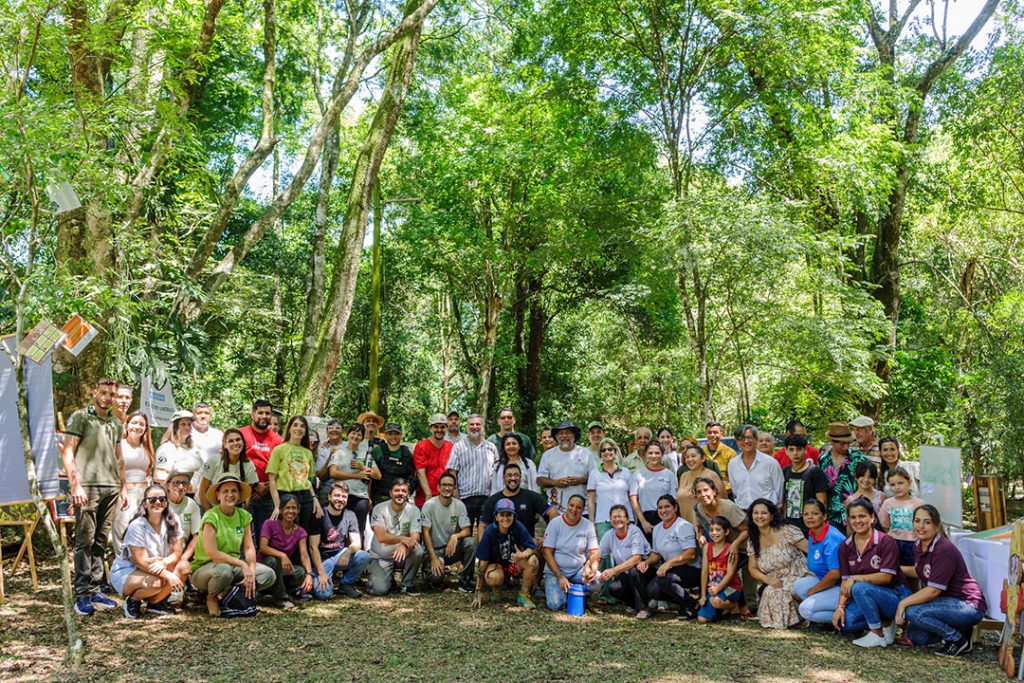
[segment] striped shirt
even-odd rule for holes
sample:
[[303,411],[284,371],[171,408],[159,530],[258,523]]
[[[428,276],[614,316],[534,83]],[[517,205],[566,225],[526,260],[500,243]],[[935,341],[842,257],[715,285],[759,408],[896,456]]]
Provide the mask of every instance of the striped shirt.
[[499,457],[497,450],[493,444],[485,440],[475,445],[468,437],[461,439],[453,446],[448,464],[448,469],[456,471],[458,475],[458,487],[461,498],[490,495],[493,474]]

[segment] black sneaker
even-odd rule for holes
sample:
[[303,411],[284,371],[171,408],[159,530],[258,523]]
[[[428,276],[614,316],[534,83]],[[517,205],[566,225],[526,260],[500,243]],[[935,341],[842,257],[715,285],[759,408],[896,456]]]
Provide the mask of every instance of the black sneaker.
[[458,584],[458,588],[457,590],[461,593],[468,594],[473,593],[475,589],[474,582],[470,580],[466,579],[460,579]]
[[400,585],[400,592],[404,594],[409,595],[417,596],[421,594],[421,592],[415,584],[409,585]]
[[128,597],[123,601],[123,611],[126,618],[133,619],[139,619],[142,615],[141,607],[142,605],[141,601]]
[[944,641],[943,646],[936,651],[936,654],[949,657],[954,657],[968,650],[971,645],[970,637],[962,637],[958,640]]
[[341,583],[338,589],[339,593],[349,598],[357,599],[362,597],[362,595],[351,583]]
[[166,598],[158,602],[150,603],[147,606],[147,613],[157,616],[171,616],[176,614],[176,610],[170,605],[168,600]]

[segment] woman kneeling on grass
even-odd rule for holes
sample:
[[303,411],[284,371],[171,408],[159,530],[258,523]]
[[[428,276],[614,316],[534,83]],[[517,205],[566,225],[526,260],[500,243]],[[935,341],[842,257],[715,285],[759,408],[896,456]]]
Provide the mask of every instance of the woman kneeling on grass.
[[612,528],[605,532],[601,537],[599,550],[602,560],[608,560],[613,566],[602,571],[598,578],[606,585],[611,596],[627,605],[626,613],[641,619],[650,618],[650,613],[646,608],[646,585],[650,578],[640,574],[637,566],[649,555],[651,548],[639,527],[631,524],[625,505],[617,504],[611,507],[609,515]]
[[828,522],[826,505],[815,497],[804,502],[803,509],[803,521],[808,530],[807,568],[812,575],[796,580],[793,585],[793,593],[800,600],[799,611],[801,617],[811,623],[830,624],[840,597],[840,578],[839,549],[846,539],[844,534]]
[[753,502],[748,511],[749,540],[747,541],[748,567],[750,576],[766,585],[758,605],[758,619],[763,627],[785,629],[800,622],[798,607],[794,598],[793,587],[797,580],[809,574],[803,552],[807,542],[800,530],[793,526],[784,523],[785,519],[777,506],[768,499],[760,498]]
[[175,610],[166,603],[171,592],[183,589],[182,579],[173,571],[182,553],[182,528],[175,515],[169,511],[167,494],[162,486],[152,485],[145,489],[137,513],[127,526],[120,555],[116,558],[110,570],[110,583],[125,599],[123,606],[125,616],[134,619],[142,615],[142,600],[148,601],[147,613],[161,616],[173,614]]
[[978,585],[968,571],[961,553],[943,533],[938,509],[925,503],[914,510],[913,526],[916,537],[914,570],[907,572],[921,580],[922,589],[902,599],[896,609],[895,623],[907,625],[906,634],[909,640],[916,645],[925,645],[943,639],[943,646],[935,653],[946,656],[956,656],[971,649],[973,627],[983,619],[988,606]]
[[251,530],[252,515],[238,504],[248,499],[251,491],[250,486],[231,473],[222,473],[211,484],[207,493],[208,501],[212,506],[204,515],[192,565],[191,581],[197,590],[207,593],[207,608],[211,616],[221,616],[219,600],[232,584],[242,584],[248,598],[255,598],[256,592],[273,586],[276,577],[273,570],[256,562],[256,553]]
[[896,625],[894,619],[899,602],[910,594],[899,561],[899,548],[892,537],[874,528],[875,518],[874,509],[870,501],[861,497],[848,505],[848,523],[854,533],[842,543],[839,550],[839,567],[842,580],[839,602],[832,619],[836,628],[846,632],[869,631],[853,643],[861,647],[886,647],[894,642]]

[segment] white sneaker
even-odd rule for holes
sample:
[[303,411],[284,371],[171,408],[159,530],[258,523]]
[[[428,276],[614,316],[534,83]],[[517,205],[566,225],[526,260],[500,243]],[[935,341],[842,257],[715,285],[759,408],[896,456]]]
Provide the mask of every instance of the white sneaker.
[[659,600],[657,603],[657,609],[660,611],[666,611],[669,609],[669,605],[667,601]]
[[870,631],[863,636],[853,641],[853,644],[857,646],[866,648],[881,647],[886,647],[888,643],[885,637],[876,635],[876,634]]
[[882,630],[885,641],[886,646],[893,645],[895,641],[896,627],[895,620],[890,626],[883,626]]

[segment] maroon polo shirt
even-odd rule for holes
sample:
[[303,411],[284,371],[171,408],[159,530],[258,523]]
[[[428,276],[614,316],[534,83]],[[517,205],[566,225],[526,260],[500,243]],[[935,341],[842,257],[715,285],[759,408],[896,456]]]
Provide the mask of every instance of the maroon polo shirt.
[[853,576],[871,574],[880,572],[892,575],[894,579],[890,582],[889,587],[894,588],[905,583],[906,580],[900,569],[899,558],[899,548],[894,539],[884,533],[874,529],[862,553],[858,554],[854,536],[850,536],[839,547],[839,569],[844,580]]
[[960,599],[982,612],[987,612],[987,604],[979,586],[970,574],[960,552],[951,541],[943,537],[936,536],[928,548],[923,548],[920,539],[914,542],[915,564],[918,577],[928,586],[942,591],[944,596]]

